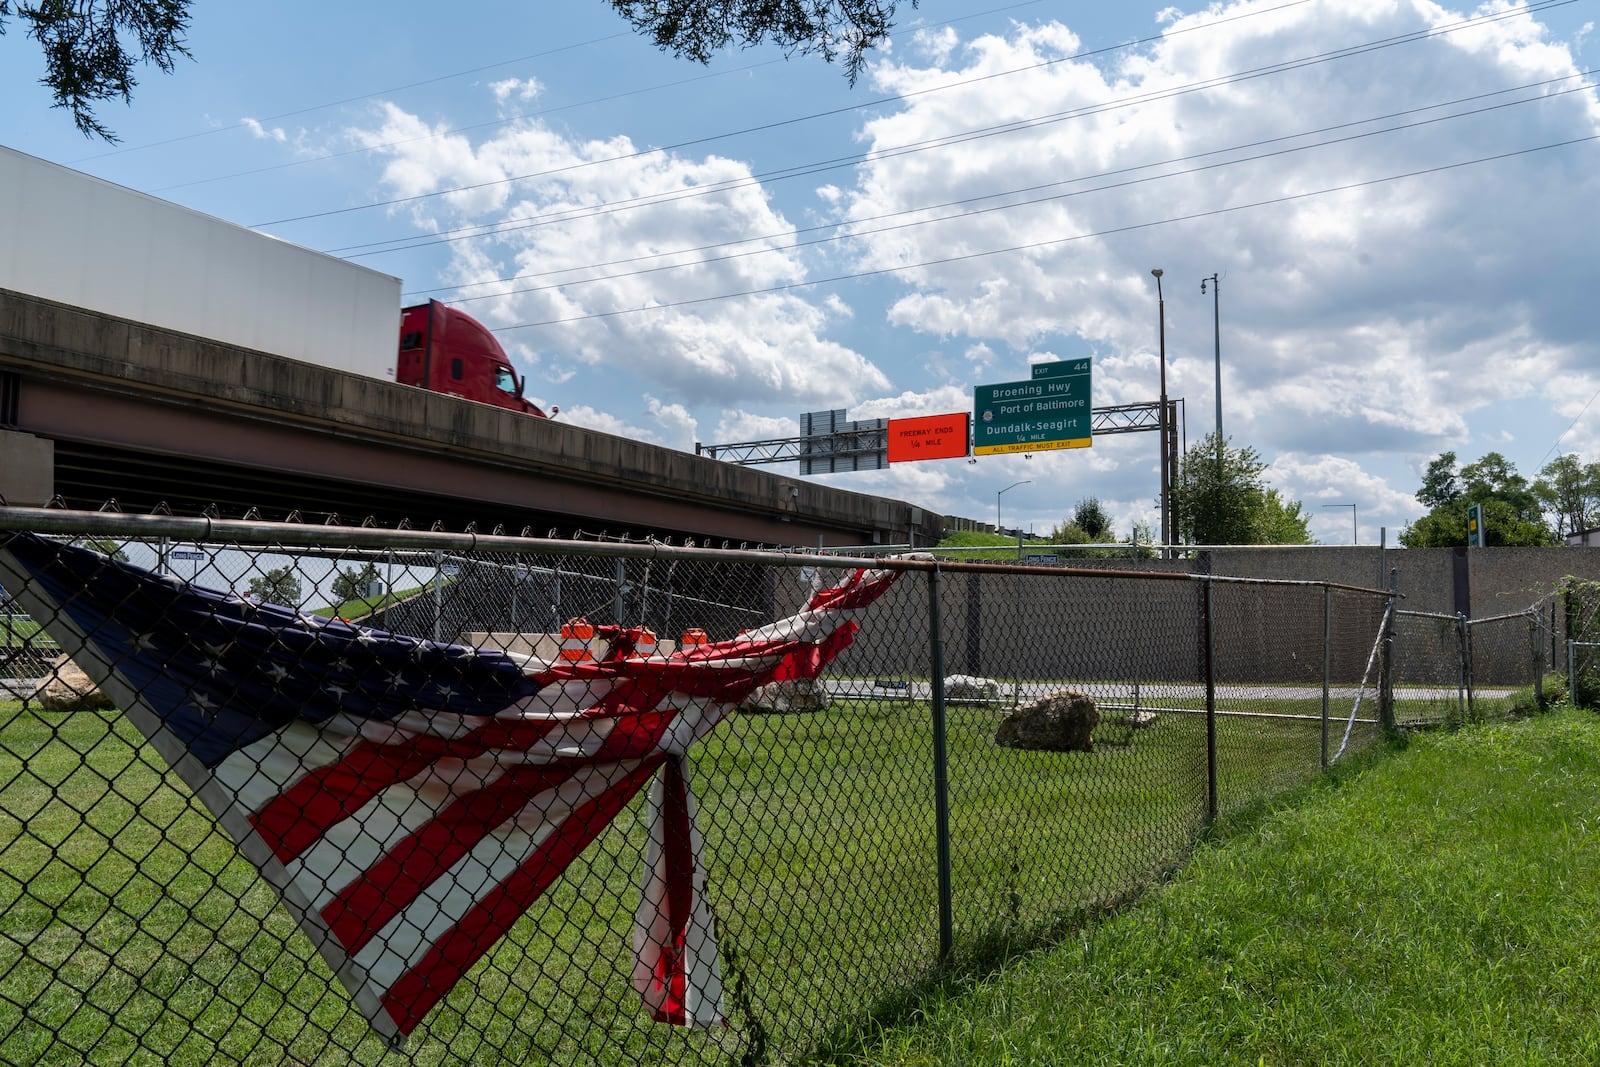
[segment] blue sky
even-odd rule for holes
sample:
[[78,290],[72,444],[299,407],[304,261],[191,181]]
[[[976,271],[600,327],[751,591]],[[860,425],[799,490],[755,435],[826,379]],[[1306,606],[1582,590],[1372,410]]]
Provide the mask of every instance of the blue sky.
[[[1421,470],[1445,449],[1467,462],[1498,450],[1529,478],[1559,452],[1600,461],[1600,342],[1591,315],[1600,179],[1600,102],[1594,88],[1596,0],[1464,6],[1407,0],[1287,0],[1183,5],[937,0],[900,8],[896,33],[852,89],[838,67],[771,49],[732,50],[705,67],[659,53],[600,1],[465,3],[448,14],[418,3],[228,5],[198,0],[185,61],[169,76],[146,70],[130,104],[99,109],[121,144],[86,141],[40,87],[37,51],[14,23],[0,42],[1,144],[401,277],[408,296],[453,302],[497,330],[542,404],[561,406],[563,419],[677,448],[796,434],[800,412],[840,408],[859,419],[970,410],[973,386],[1027,378],[1030,361],[1093,356],[1096,406],[1154,400],[1158,394],[1156,267],[1164,269],[1169,395],[1184,398],[1189,444],[1215,428],[1213,313],[1220,319],[1224,433],[1268,461],[1268,482],[1305,505],[1319,541],[1349,543],[1352,503],[1363,544],[1416,519]],[[1158,523],[1156,435],[1101,437],[1092,449],[906,464],[826,480],[990,522],[1004,487],[1004,521],[1045,532],[1091,495],[1106,505],[1123,537],[1135,520]],[[1221,301],[1199,289],[1216,272]]]

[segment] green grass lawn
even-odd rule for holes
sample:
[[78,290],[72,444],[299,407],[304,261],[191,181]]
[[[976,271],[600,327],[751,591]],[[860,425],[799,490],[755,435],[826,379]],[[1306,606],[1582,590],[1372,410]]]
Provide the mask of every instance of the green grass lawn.
[[[1095,753],[1020,753],[991,743],[1000,711],[982,706],[948,709],[954,952],[938,967],[937,883],[930,714],[925,704],[887,700],[837,703],[821,714],[735,716],[698,748],[695,772],[732,1017],[729,1029],[694,1034],[648,1023],[629,987],[630,931],[644,833],[639,803],[627,810],[414,1034],[405,1058],[385,1054],[319,958],[213,821],[118,714],[46,714],[0,705],[0,1061],[21,1063],[234,1062],[366,1063],[725,1062],[745,1055],[790,1060],[856,1040],[944,975],[990,973],[995,956],[1049,940],[1104,905],[1123,900],[1183,864],[1206,817],[1205,718],[1163,714],[1148,729],[1104,729]],[[1241,810],[1319,770],[1320,724],[1313,720],[1223,719],[1217,734],[1224,812]]]
[[1199,848],[1181,874],[1128,910],[1082,928],[1053,948],[1017,959],[997,973],[936,989],[918,1003],[911,1023],[884,1026],[835,1060],[851,1064],[1399,1064],[1567,1064],[1600,1062],[1600,720],[1600,717],[1567,709],[1555,714],[1418,736],[1392,759],[1364,762],[1304,790],[1294,806],[1257,814]]

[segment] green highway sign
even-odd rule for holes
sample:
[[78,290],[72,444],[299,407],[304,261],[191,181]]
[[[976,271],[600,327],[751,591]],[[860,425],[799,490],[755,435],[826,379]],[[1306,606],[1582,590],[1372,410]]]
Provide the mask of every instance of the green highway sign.
[[1036,363],[1031,366],[1031,377],[1035,380],[1049,378],[1070,377],[1089,374],[1091,361],[1087,359],[1075,359]]
[[1033,380],[974,387],[973,455],[1031,452],[1091,446],[1090,359],[1079,359],[1033,365]]

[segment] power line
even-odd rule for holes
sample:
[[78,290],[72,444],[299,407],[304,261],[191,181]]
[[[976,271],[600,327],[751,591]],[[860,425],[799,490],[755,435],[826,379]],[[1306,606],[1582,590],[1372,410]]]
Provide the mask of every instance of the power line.
[[[1445,115],[1155,175],[968,210],[945,215],[785,244],[777,248],[767,245],[750,250],[531,287],[456,297],[459,303],[707,265],[755,255],[768,254],[951,221],[1208,171],[1464,118],[1529,103],[1539,103],[1570,93],[1586,91],[1589,86],[1579,86],[1550,94],[1509,101]],[[1581,73],[1291,134],[1054,182],[827,224],[617,260],[485,280],[464,285],[412,291],[412,297],[469,289],[705,252],[849,227],[1052,189],[1266,146],[1567,81],[1591,73]],[[488,236],[482,234],[425,242],[431,245]],[[425,246],[421,243],[389,252]]]
[[1600,134],[1587,136],[1336,186],[1150,221],[1135,223],[1077,235],[894,266],[760,288],[651,304],[643,307],[618,309],[498,327],[497,332],[548,326],[595,319],[609,318],[743,297],[767,295],[847,281],[899,274],[907,271],[1056,246],[1082,240],[1097,238],[1261,208],[1329,194],[1371,187],[1393,181],[1433,174],[1599,140]]
[[[559,46],[517,58],[495,62],[395,86],[282,112],[256,121],[267,123],[443,82],[633,36],[630,31],[621,32]],[[745,66],[578,102],[507,119],[485,122],[443,131],[451,133],[505,124],[513,121],[606,102],[715,77],[744,72],[784,61],[775,59]],[[418,138],[325,155],[146,191],[158,192],[277,170],[413,142]],[[239,122],[227,126],[213,127],[142,145],[127,146],[70,161],[76,164],[248,128],[249,122]],[[1018,2],[929,25],[936,27],[1038,4],[1044,0],[1020,0]]]
[[416,137],[323,154],[312,157],[146,190],[152,193],[159,193],[288,169],[355,155],[363,155],[382,150],[436,139],[440,137],[507,125],[532,118],[538,118],[580,108],[652,93],[693,83],[743,73],[782,62],[782,59],[773,59],[727,70],[707,73],[656,85],[524,113],[509,117],[449,128]]
[[[1055,113],[982,127],[874,151],[874,159],[893,158],[931,149],[950,147],[990,137],[1036,129],[1044,125],[1169,99],[1427,39],[1520,14],[1529,9],[1500,12],[1331,51]],[[491,236],[527,225],[574,221],[613,211],[647,207],[851,166],[866,157],[864,152],[700,186],[693,190],[641,195],[624,201],[448,230],[441,233],[323,249],[352,258],[431,245],[453,235]],[[636,158],[734,134],[724,134],[661,148],[584,162],[533,174],[412,196],[366,206],[393,206],[448,194],[536,178],[554,176],[610,162]],[[971,80],[980,81],[1107,51],[1102,49]],[[284,223],[366,209],[358,206],[277,221]],[[918,95],[971,83],[965,81],[919,91]],[[1576,0],[1549,0],[1543,7],[1563,6]],[[786,125],[804,119],[791,119],[754,130]],[[1221,22],[1191,28],[1185,32],[1216,26]]]
[[1596,399],[1600,399],[1600,389],[1597,389],[1569,425],[1556,439],[1550,448],[1540,460],[1541,469],[1549,459],[1552,454],[1556,452],[1562,439],[1574,428]]
[[[405,204],[444,196],[559,175],[611,163],[622,162],[750,134],[768,132],[801,123],[891,103],[902,102],[933,93],[945,91],[1157,41],[1183,33],[1212,29],[1225,23],[1272,13],[1308,2],[1304,0],[1291,0],[1276,7],[1252,11],[1166,34],[1086,51],[1022,67],[977,76],[906,93],[892,95],[731,131],[706,135],[671,144],[511,177],[392,199],[328,210],[252,224],[252,228],[262,228]],[[1461,26],[1496,20],[1549,6],[1560,6],[1577,0],[1545,0],[1545,4],[1465,21]],[[1406,37],[1418,38],[1448,31],[1451,27],[1414,32]]]
[[[628,36],[625,31],[614,34],[560,46],[514,59],[489,64],[341,99],[312,105],[266,117],[258,122],[273,122],[313,112],[450,80],[585,47]],[[234,124],[202,130],[136,146],[130,146],[69,161],[75,164],[182,142],[247,128],[250,123],[242,121]]]

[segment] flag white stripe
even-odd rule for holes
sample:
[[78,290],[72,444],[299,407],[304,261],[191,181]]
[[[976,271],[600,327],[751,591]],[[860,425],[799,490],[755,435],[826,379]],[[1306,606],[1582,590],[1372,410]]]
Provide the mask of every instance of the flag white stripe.
[[[426,774],[381,791],[350,817],[330,828],[317,842],[284,867],[302,888],[313,908],[319,912],[338,894],[413,833],[433,822],[445,804],[437,798],[443,790],[416,788]],[[502,769],[481,784],[486,787],[505,773]]]
[[530,833],[516,818],[510,821],[503,832],[485,837],[410,905],[396,914],[353,958],[386,990],[423,959],[436,940],[464,918],[490,890],[513,875],[534,850],[555,833],[576,806],[601,795],[636,766],[636,762],[597,765],[581,770],[556,789],[542,792],[532,799],[524,810],[537,816],[537,829]]

